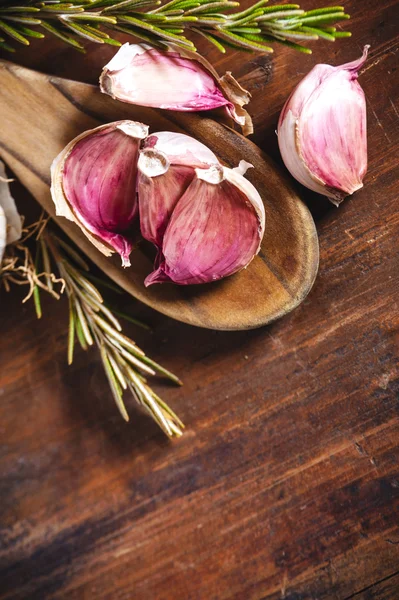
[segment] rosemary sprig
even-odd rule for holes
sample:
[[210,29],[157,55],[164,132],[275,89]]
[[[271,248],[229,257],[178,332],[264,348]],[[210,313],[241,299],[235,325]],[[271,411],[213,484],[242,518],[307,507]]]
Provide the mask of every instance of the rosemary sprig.
[[133,341],[122,333],[122,327],[111,309],[106,306],[98,289],[85,275],[89,268],[84,269],[82,264],[73,263],[71,256],[75,250],[66,249],[69,245],[62,241],[53,233],[46,233],[42,236],[40,248],[43,262],[46,254],[51,256],[64,283],[69,302],[68,364],[72,363],[75,343],[78,342],[85,350],[90,346],[97,345],[108,381],[117,406],[123,418],[128,421],[129,417],[123,401],[123,392],[129,390],[140,405],[144,407],[163,430],[170,437],[182,435],[183,424],[177,416],[153,391],[147,383],[145,376],[161,375],[181,386],[181,382],[177,377],[149,358],[145,354]]
[[[36,224],[24,230],[23,238],[17,242],[8,246],[0,268],[0,286],[9,292],[11,284],[28,285],[29,290],[23,302],[33,297],[37,317],[41,319],[42,311],[40,296],[40,289],[59,299],[64,290],[69,300],[68,348],[67,352],[68,364],[72,364],[76,342],[85,350],[92,346],[97,346],[108,381],[117,406],[123,418],[128,422],[129,418],[123,399],[123,393],[129,390],[138,403],[145,408],[161,428],[169,437],[181,436],[184,425],[168,405],[151,389],[146,380],[147,376],[159,375],[167,378],[176,384],[181,385],[181,381],[173,374],[151,359],[129,338],[123,334],[121,325],[115,315],[116,311],[105,305],[101,294],[95,284],[97,280],[91,276],[87,263],[74,248],[52,232],[44,230],[48,219],[43,217]],[[26,242],[32,235],[36,235],[36,255],[34,259]],[[57,276],[52,272],[54,264]],[[120,313],[124,319],[130,316]],[[131,319],[137,324],[144,325],[135,320]],[[55,291],[56,283],[60,289]]]
[[122,45],[107,32],[122,32],[156,46],[166,46],[171,43],[195,51],[195,46],[186,36],[193,32],[199,33],[222,52],[226,52],[226,47],[259,52],[273,52],[270,43],[278,42],[306,53],[312,51],[302,43],[322,38],[333,41],[338,38],[351,36],[349,32],[336,31],[335,24],[350,18],[341,5],[305,11],[297,4],[281,4],[266,7],[268,0],[261,0],[243,11],[239,10],[239,2],[228,0],[172,0],[168,2],[156,0],[44,0],[40,2],[29,0],[5,0],[0,8],[0,47],[13,51],[12,41],[29,46],[29,37],[42,37],[49,32],[79,50],[84,52],[83,40],[104,44]]

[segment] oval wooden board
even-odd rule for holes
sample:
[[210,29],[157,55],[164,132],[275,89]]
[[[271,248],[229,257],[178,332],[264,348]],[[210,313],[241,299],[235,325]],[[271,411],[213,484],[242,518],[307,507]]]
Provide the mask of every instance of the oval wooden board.
[[193,325],[220,330],[236,330],[260,327],[290,312],[306,297],[314,281],[318,267],[318,242],[314,222],[307,208],[293,190],[288,180],[258,147],[229,128],[202,115],[154,110],[120,103],[103,94],[94,86],[44,75],[18,66],[6,61],[0,61],[0,154],[16,175],[44,208],[54,217],[54,210],[49,191],[51,162],[63,147],[77,135],[102,123],[126,118],[141,121],[150,126],[150,132],[165,130],[180,131],[192,135],[210,147],[226,165],[236,166],[242,158],[255,165],[248,173],[248,177],[257,188],[264,201],[266,212],[266,231],[260,253],[244,271],[219,282],[198,286],[154,285],[147,289],[143,285],[144,278],[152,269],[152,264],[139,248],[131,256],[132,268],[121,269],[119,257],[106,258],[91,245],[77,226],[62,218],[57,218],[57,223],[80,248],[110,277],[136,298],[168,316]]

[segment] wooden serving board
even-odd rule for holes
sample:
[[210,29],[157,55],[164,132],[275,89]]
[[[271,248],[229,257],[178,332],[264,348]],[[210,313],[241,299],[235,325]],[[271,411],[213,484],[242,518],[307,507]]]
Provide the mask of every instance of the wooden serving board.
[[198,286],[154,285],[147,289],[143,285],[144,277],[153,270],[151,262],[139,248],[131,255],[132,268],[122,269],[119,256],[106,258],[92,246],[77,226],[62,218],[57,218],[57,222],[68,235],[105,273],[136,298],[168,316],[193,325],[220,330],[236,330],[260,327],[290,312],[306,297],[314,281],[318,267],[318,242],[314,222],[307,208],[293,190],[288,179],[257,146],[231,129],[202,115],[161,111],[124,104],[100,93],[98,87],[37,73],[6,61],[0,61],[0,154],[16,175],[44,208],[54,217],[54,209],[49,191],[51,162],[63,147],[77,135],[102,123],[123,119],[132,119],[148,124],[151,132],[166,130],[185,132],[209,146],[226,165],[236,166],[242,158],[253,164],[254,168],[248,172],[248,178],[257,188],[264,201],[266,212],[266,230],[260,253],[244,271],[219,282]]

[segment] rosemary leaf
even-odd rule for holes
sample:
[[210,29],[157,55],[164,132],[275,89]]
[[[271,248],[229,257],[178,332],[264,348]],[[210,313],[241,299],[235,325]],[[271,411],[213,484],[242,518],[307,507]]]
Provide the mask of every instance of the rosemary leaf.
[[75,317],[72,302],[69,302],[69,317],[68,340],[68,351],[67,355],[68,361],[68,365],[71,365],[73,361],[73,357],[75,340]]
[[120,412],[125,421],[129,422],[129,416],[126,410],[122,397],[122,392],[114,373],[112,367],[105,349],[104,345],[100,344],[100,352],[105,372],[107,376],[115,401]]
[[9,44],[2,40],[0,40],[0,47],[9,52],[13,53],[17,50],[16,49],[9,45]]
[[138,368],[150,375],[155,375],[156,373],[153,369],[142,362],[142,361],[144,357],[140,357],[140,359],[136,358],[137,357],[132,354],[131,354],[126,350],[122,348],[119,351],[122,356],[133,365]]
[[113,369],[115,375],[122,389],[126,390],[128,386],[121,370],[117,362],[109,352],[108,357],[108,358]]
[[86,318],[84,314],[79,300],[75,297],[74,307],[76,311],[82,330],[85,340],[89,346],[92,346],[94,343]]
[[37,317],[39,320],[42,316],[42,310],[40,298],[40,293],[38,285],[35,285],[33,292],[34,304]]
[[172,381],[180,386],[183,385],[182,381],[172,373],[154,361],[148,357],[143,355],[140,359],[141,361],[146,363],[152,367],[153,367],[154,371],[159,373],[165,376]]
[[217,37],[210,34],[200,29],[193,28],[193,31],[201,35],[205,38],[217,48],[220,52],[224,54],[226,52],[226,48],[221,44]]
[[31,17],[19,16],[14,16],[2,15],[4,20],[10,21],[18,23],[34,25],[41,24],[41,20],[36,18]]
[[325,39],[329,41],[335,41],[336,37],[330,33],[327,32],[320,28],[317,28],[307,27],[306,26],[302,28],[303,31],[315,34],[317,36]]
[[46,277],[46,281],[48,289],[51,291],[53,290],[53,285],[51,277],[51,267],[50,260],[46,245],[45,244],[41,238],[39,240],[40,248],[42,256],[43,263],[43,267]]
[[41,27],[48,31],[66,43],[72,46],[76,49],[80,51],[84,51],[83,47],[78,41],[64,33],[58,28],[43,20],[41,24]]
[[81,323],[78,319],[75,319],[75,322],[76,334],[82,349],[86,351],[88,348],[84,335]]
[[19,30],[23,35],[28,36],[33,38],[42,39],[45,37],[44,34],[41,33],[33,30],[24,26],[20,25],[19,28]]
[[95,41],[93,42],[104,44],[104,39],[97,35],[93,34],[90,30],[86,29],[83,25],[79,25],[71,21],[67,20],[67,18],[60,19],[64,25],[75,33],[78,33],[82,37],[90,41]]
[[343,6],[332,6],[334,7],[321,8],[308,11],[306,13],[307,16],[316,16],[327,13],[341,12],[345,11]]
[[139,320],[124,312],[114,308],[106,304],[105,306],[112,311],[113,314],[118,316],[131,323],[151,332],[152,328],[147,324]]
[[21,33],[19,33],[17,29],[11,26],[4,21],[0,19],[0,30],[4,31],[7,34],[14,39],[22,44],[27,45],[31,44],[30,43]]
[[101,279],[101,278],[95,276],[91,273],[87,272],[86,274],[85,272],[85,277],[102,288],[111,290],[116,293],[121,295],[124,293],[122,289],[117,286],[109,281]]
[[39,8],[30,6],[11,6],[7,7],[1,7],[0,10],[0,14],[15,13],[30,13],[39,12],[40,10]]
[[225,30],[221,30],[220,34],[223,38],[225,37],[230,40],[237,44],[238,46],[242,46],[251,50],[257,51],[261,50],[264,52],[273,52],[272,48],[263,44],[263,42],[259,42],[252,38],[250,33],[249,35],[243,34],[243,37]]
[[[63,240],[61,238],[57,238],[57,242],[60,247],[67,252],[67,253],[74,261],[79,267],[86,271],[89,271],[89,267],[87,263],[83,259],[72,247]],[[87,275],[90,279],[100,281],[105,287],[105,283],[97,278],[90,274],[91,275]],[[114,290],[114,285],[113,288]]]

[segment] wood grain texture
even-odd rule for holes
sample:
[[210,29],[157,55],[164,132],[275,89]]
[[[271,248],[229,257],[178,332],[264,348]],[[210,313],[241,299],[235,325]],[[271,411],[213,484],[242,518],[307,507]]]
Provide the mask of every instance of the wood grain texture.
[[[367,41],[373,48],[360,80],[368,98],[370,168],[364,189],[337,209],[312,194],[305,195],[317,223],[321,250],[319,275],[309,296],[295,311],[266,328],[245,332],[214,332],[175,322],[126,297],[123,307],[153,323],[154,334],[127,329],[150,356],[176,371],[184,380],[184,388],[177,390],[158,384],[157,389],[189,426],[182,440],[169,444],[150,420],[137,411],[128,426],[122,422],[113,403],[96,353],[79,353],[72,368],[66,366],[66,303],[47,300],[42,321],[36,321],[32,305],[18,305],[19,295],[1,296],[2,318],[0,400],[0,600],[334,600],[396,600],[399,596],[399,416],[399,221],[397,160],[399,141],[397,63],[397,1],[350,0],[344,4],[352,17],[353,39],[332,44],[321,42],[309,58],[278,48],[274,58],[232,53],[222,57],[201,42],[197,42],[221,72],[229,68],[251,89],[257,143],[276,156],[275,126],[279,109],[292,88],[316,62],[343,62],[353,59]],[[38,43],[30,56],[24,48],[16,57],[22,63],[50,73],[93,81],[113,50],[94,47],[84,58],[54,43],[51,48]],[[15,193],[25,206],[28,200],[16,186]],[[315,0],[305,0],[309,9],[321,4]]]
[[136,298],[167,315],[190,324],[214,329],[231,330],[249,329],[264,325],[290,312],[306,297],[316,277],[319,256],[317,235],[313,219],[308,209],[295,192],[286,174],[281,171],[251,142],[230,129],[209,118],[188,113],[175,113],[137,107],[115,101],[100,92],[98,87],[47,76],[4,62],[0,62],[0,112],[4,117],[0,133],[0,153],[20,180],[50,214],[54,215],[54,207],[49,190],[50,167],[53,160],[68,142],[83,132],[105,122],[128,119],[144,122],[150,126],[150,132],[174,130],[186,132],[203,142],[214,151],[221,161],[232,167],[237,166],[242,158],[254,165],[247,176],[259,191],[266,208],[267,231],[262,242],[261,250],[248,267],[234,276],[212,284],[195,286],[157,285],[146,288],[143,280],[153,269],[152,262],[140,247],[131,254],[131,268],[123,269],[118,254],[108,259],[92,246],[76,225],[61,217],[56,221],[99,267]]

